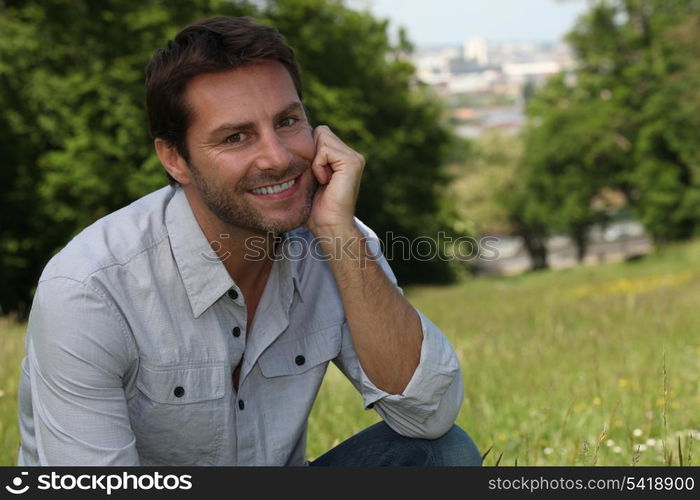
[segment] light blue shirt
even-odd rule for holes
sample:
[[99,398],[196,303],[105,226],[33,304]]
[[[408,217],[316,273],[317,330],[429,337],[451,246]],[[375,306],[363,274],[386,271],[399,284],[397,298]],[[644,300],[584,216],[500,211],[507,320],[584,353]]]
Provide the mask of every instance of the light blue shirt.
[[[463,389],[458,359],[443,333],[419,311],[423,333],[420,363],[403,394],[391,395],[376,388],[363,371],[355,352],[337,287],[327,261],[312,257],[313,236],[305,227],[286,233],[284,258],[275,261],[254,319],[252,336],[246,330],[246,306],[243,294],[214,253],[197,222],[182,189],[165,187],[94,223],[77,236],[47,264],[40,279],[29,320],[20,385],[20,465],[304,465],[307,420],[330,360],[334,362],[362,395],[365,408],[373,408],[396,432],[410,437],[437,438],[451,427],[462,403]],[[370,239],[370,246],[394,286],[397,281],[380,251],[377,236],[356,218],[357,227]],[[233,388],[232,373],[242,360],[238,392]]]

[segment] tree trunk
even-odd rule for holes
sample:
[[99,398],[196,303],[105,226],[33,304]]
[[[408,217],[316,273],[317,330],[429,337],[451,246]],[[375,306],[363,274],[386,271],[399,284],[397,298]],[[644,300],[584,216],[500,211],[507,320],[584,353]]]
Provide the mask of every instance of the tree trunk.
[[524,232],[520,234],[524,240],[524,244],[527,251],[531,258],[532,264],[531,270],[539,270],[548,268],[547,255],[546,238],[543,233],[535,232]]
[[576,249],[576,254],[577,260],[579,264],[583,263],[588,247],[588,241],[587,232],[588,226],[584,224],[583,226],[574,228],[571,235]]

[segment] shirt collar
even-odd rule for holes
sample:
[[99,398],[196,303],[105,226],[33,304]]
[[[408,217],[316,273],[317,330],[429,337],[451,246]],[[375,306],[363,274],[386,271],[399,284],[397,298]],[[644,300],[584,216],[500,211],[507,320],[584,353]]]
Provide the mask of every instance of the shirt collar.
[[[165,222],[173,255],[185,287],[194,317],[197,318],[228,291],[233,288],[242,295],[241,291],[229,274],[222,262],[214,252],[196,220],[183,190],[178,186],[166,209]],[[302,300],[301,294],[299,262],[283,257],[279,262],[281,266],[280,278],[287,280],[291,279],[296,292]],[[283,244],[289,244],[286,237]],[[283,255],[289,255],[286,251]]]

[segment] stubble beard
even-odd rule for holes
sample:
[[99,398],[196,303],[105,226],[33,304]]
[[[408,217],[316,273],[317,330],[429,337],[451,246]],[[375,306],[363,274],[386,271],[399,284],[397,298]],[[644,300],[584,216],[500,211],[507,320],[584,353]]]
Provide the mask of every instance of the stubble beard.
[[286,172],[277,179],[268,177],[256,179],[254,183],[245,180],[238,184],[233,193],[227,190],[223,186],[212,183],[204,177],[194,164],[188,162],[195,185],[202,199],[212,213],[222,221],[230,226],[254,232],[280,234],[291,230],[307,222],[311,212],[315,193],[319,185],[314,175],[311,175],[311,181],[305,191],[299,194],[303,200],[299,207],[295,207],[294,213],[288,213],[283,220],[274,219],[254,208],[245,201],[249,189],[254,188],[262,184],[272,184],[291,177],[295,178],[310,168],[311,161],[296,159],[290,163]]

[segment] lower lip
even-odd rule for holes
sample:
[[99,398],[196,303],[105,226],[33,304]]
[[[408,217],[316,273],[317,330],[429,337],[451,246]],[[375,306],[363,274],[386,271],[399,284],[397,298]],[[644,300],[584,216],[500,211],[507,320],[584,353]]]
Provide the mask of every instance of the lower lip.
[[265,200],[276,201],[284,200],[292,197],[299,189],[300,184],[301,174],[296,178],[294,180],[294,184],[290,187],[283,191],[277,193],[267,194],[260,194],[249,191],[249,194],[257,198]]

